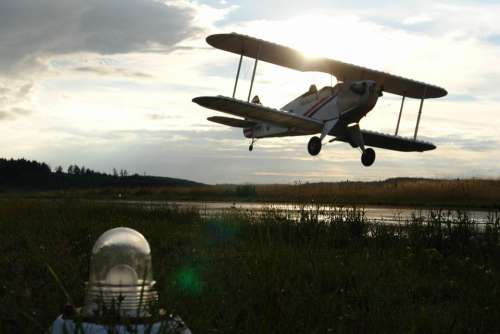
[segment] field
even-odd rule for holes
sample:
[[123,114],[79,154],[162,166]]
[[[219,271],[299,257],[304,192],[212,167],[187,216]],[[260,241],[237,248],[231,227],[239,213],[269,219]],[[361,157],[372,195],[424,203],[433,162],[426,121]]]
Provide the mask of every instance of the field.
[[[144,208],[71,199],[54,200],[0,199],[0,299],[0,333],[42,333],[58,315],[66,300],[60,284],[68,291],[76,305],[82,303],[92,245],[101,233],[112,227],[127,226],[139,230],[149,240],[153,254],[153,266],[161,303],[167,310],[178,313],[195,333],[427,333],[471,332],[484,333],[500,332],[500,216],[492,216],[489,225],[478,227],[464,215],[453,220],[438,211],[426,225],[416,218],[397,226],[372,224],[364,218],[362,211],[346,210],[323,212],[319,204],[316,210],[302,212],[298,222],[281,212],[270,209],[261,216],[246,212],[234,212],[215,217],[201,217],[198,212],[167,207]],[[57,283],[47,266],[54,270],[62,283]],[[317,218],[327,213],[326,222]]]

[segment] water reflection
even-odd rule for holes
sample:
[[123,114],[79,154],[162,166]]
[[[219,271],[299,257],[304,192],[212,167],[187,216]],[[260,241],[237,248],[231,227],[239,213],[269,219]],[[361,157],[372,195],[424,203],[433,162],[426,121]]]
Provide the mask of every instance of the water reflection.
[[369,206],[361,206],[357,207],[349,206],[338,206],[315,204],[299,204],[267,203],[223,202],[174,201],[130,201],[112,201],[116,203],[144,206],[147,207],[164,206],[166,205],[175,206],[181,209],[197,209],[202,217],[210,217],[233,212],[236,213],[243,213],[247,212],[255,215],[259,215],[265,212],[273,211],[289,218],[294,219],[298,219],[306,214],[311,215],[315,215],[320,220],[328,219],[337,213],[345,216],[351,214],[362,214],[364,219],[374,222],[378,222],[386,224],[393,224],[404,223],[408,221],[418,221],[425,222],[438,219],[449,221],[467,219],[477,224],[485,224],[498,222],[500,219],[500,212],[485,211],[477,210],[459,210],[412,208]]

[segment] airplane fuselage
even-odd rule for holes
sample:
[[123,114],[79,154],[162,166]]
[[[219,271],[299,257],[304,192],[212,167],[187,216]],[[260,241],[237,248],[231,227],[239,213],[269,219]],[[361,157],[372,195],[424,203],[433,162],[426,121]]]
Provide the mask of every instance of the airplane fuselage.
[[[327,85],[318,91],[313,86],[305,93],[288,103],[281,109],[300,116],[310,118],[324,122],[330,121],[334,119],[338,120],[335,126],[330,132],[331,135],[340,134],[346,129],[347,125],[359,122],[367,113],[373,109],[377,102],[380,91],[374,81],[365,80],[361,81],[345,82],[339,83],[333,87]],[[268,123],[260,122],[256,125],[248,128],[244,128],[243,132],[246,138],[261,138],[289,136],[309,135],[313,133],[298,129],[281,127]]]

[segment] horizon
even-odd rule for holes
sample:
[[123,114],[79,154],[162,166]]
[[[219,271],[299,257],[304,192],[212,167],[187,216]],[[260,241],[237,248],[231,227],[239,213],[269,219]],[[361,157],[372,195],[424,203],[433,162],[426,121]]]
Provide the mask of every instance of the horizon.
[[[138,0],[69,1],[62,4],[56,0],[8,0],[0,3],[0,64],[0,127],[4,135],[2,156],[47,162],[52,168],[73,164],[108,173],[114,168],[126,169],[131,173],[178,178],[210,184],[287,184],[298,182],[378,181],[398,177],[446,179],[500,179],[500,120],[498,116],[500,65],[500,27],[496,24],[500,6],[489,1],[455,1],[403,3],[355,1],[348,4],[319,0],[307,3],[279,1],[260,6],[250,1],[168,1]],[[418,138],[436,143],[437,149],[426,153],[403,153],[377,149],[377,162],[367,169],[360,165],[358,151],[343,143],[328,144],[317,157],[309,157],[306,148],[308,137],[264,139],[257,142],[253,152],[248,152],[249,140],[244,138],[241,129],[230,129],[207,122],[206,117],[222,114],[204,109],[191,102],[192,98],[203,95],[231,95],[239,56],[211,48],[205,41],[207,35],[223,32],[236,32],[297,48],[308,54],[317,54],[443,87],[450,93],[443,99],[425,101]],[[278,108],[307,90],[311,83],[320,87],[336,83],[328,74],[302,73],[261,62],[258,68],[253,92],[267,106]],[[400,103],[400,97],[386,94],[359,125],[365,129],[394,134]],[[405,104],[399,133],[405,137],[413,134],[419,101],[408,99]],[[237,98],[246,97],[252,62],[248,58],[243,64]]]
[[95,170],[88,168],[84,165],[79,166],[75,164],[71,164],[67,166],[52,166],[46,162],[20,158],[16,160],[4,158],[0,157],[0,162],[5,161],[13,160],[17,162],[24,161],[41,165],[46,165],[49,169],[51,173],[58,173],[78,175],[78,173],[74,174],[69,169],[78,169],[120,178],[127,177],[134,177],[171,178],[177,180],[198,183],[198,185],[183,185],[187,187],[206,186],[239,186],[243,185],[266,186],[278,185],[289,186],[313,184],[359,183],[382,183],[394,181],[500,181],[500,177],[489,178],[487,177],[454,178],[452,177],[438,178],[414,176],[401,176],[370,180],[355,180],[349,179],[330,181],[307,181],[296,180],[289,182],[259,183],[260,182],[226,183],[205,183],[192,179],[174,178],[167,176],[163,176],[148,174],[141,174],[134,172],[129,172],[128,170],[114,167],[109,171],[105,171]]

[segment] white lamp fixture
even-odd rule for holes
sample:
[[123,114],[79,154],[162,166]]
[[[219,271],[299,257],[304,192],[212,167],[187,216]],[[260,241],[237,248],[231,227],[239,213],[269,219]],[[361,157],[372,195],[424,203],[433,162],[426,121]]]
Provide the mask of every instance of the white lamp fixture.
[[100,236],[94,245],[92,251],[89,280],[86,284],[86,290],[85,303],[82,310],[84,316],[100,316],[108,314],[115,314],[128,317],[148,317],[151,304],[156,303],[158,298],[157,293],[154,289],[155,282],[153,278],[150,246],[142,234],[130,228],[119,227],[107,231]]

